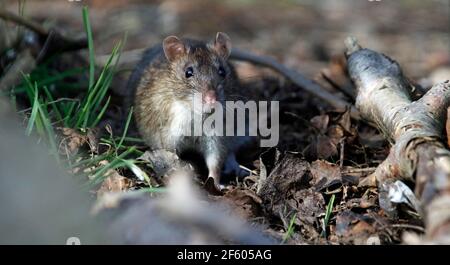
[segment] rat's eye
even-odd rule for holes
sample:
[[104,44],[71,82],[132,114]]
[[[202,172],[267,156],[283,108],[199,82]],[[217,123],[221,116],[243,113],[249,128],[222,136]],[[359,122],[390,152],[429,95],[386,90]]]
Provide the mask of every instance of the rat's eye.
[[185,73],[185,77],[188,78],[192,77],[194,73],[193,68],[191,67],[187,67]]
[[219,76],[224,77],[226,76],[226,72],[224,68],[221,66],[220,66],[218,70],[218,72]]

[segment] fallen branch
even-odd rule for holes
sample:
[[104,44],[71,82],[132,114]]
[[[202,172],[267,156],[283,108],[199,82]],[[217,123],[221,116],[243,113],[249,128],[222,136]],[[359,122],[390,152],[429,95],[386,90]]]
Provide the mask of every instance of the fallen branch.
[[426,234],[428,239],[438,242],[450,242],[450,151],[446,149],[443,137],[443,128],[447,110],[450,104],[450,85],[449,81],[434,86],[420,99],[416,101],[411,100],[411,85],[403,75],[400,67],[397,62],[384,55],[368,49],[362,49],[354,39],[350,38],[346,41],[348,61],[348,69],[351,78],[357,87],[356,107],[360,112],[362,117],[375,123],[393,145],[386,160],[379,165],[374,173],[380,190],[380,204],[385,210],[389,210],[389,199],[383,198],[382,193],[386,194],[388,187],[398,179],[415,181],[415,194],[420,200],[426,226]]
[[[332,106],[339,110],[345,110],[347,106],[351,106],[351,104],[340,98],[325,90],[319,85],[312,80],[305,77],[297,71],[293,70],[278,62],[274,59],[270,57],[257,55],[241,50],[233,48],[230,58],[236,60],[251,62],[251,63],[271,68],[272,69],[286,77],[295,84],[311,94],[323,100]],[[350,112],[351,110],[351,116],[356,119],[360,118],[358,110],[352,106]]]
[[16,59],[0,79],[0,92],[5,91],[10,88],[14,86],[19,84],[23,79],[23,74],[28,74],[32,72],[36,66],[36,61],[29,50],[30,49],[26,49],[19,53]]
[[[0,18],[6,21],[10,21],[25,27],[39,35],[42,39],[46,40],[46,54],[49,55],[53,54],[57,52],[64,52],[73,51],[81,49],[87,48],[87,41],[85,38],[75,39],[71,39],[62,35],[58,32],[52,29],[47,29],[40,24],[8,11],[4,9],[0,9]],[[51,45],[49,44],[51,41]]]
[[40,24],[30,20],[28,20],[21,16],[15,14],[4,9],[0,9],[0,18],[1,18],[6,21],[10,21],[25,27],[35,32],[40,35],[48,35],[48,31],[42,26]]

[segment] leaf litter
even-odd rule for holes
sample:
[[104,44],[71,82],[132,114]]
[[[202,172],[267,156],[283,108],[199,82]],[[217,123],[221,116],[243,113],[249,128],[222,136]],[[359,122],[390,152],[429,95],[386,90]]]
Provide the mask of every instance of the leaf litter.
[[[228,179],[222,196],[207,195],[204,201],[227,204],[230,211],[251,223],[262,225],[260,230],[288,244],[388,244],[400,242],[402,233],[406,231],[423,233],[423,223],[417,213],[416,204],[406,183],[397,183],[391,189],[391,196],[396,217],[392,218],[380,208],[378,191],[371,177],[375,167],[385,158],[389,151],[389,144],[380,132],[365,122],[352,119],[348,110],[334,110],[283,78],[266,69],[239,63],[236,68],[252,97],[265,99],[270,98],[280,100],[280,142],[277,148],[256,150],[257,157],[245,165],[251,175],[243,179]],[[155,191],[169,184],[174,173],[181,169],[189,171],[199,187],[203,183],[197,167],[181,160],[176,154],[163,150],[148,150],[142,142],[133,142],[136,132],[131,124],[126,136],[131,139],[115,139],[122,131],[123,120],[117,118],[122,111],[120,104],[123,93],[121,89],[126,81],[126,75],[120,73],[115,78],[110,91],[111,103],[95,130],[82,131],[62,126],[56,130],[60,139],[58,149],[60,155],[70,158],[75,165],[70,172],[83,174],[91,178],[102,169],[103,178],[92,190],[99,202],[113,193],[123,195],[108,207],[98,207],[97,212],[121,209],[125,216],[116,223],[121,229],[141,218],[146,219],[135,231],[147,231],[144,224],[152,225],[146,214],[158,211],[155,202],[147,197],[127,195],[140,190],[150,189],[151,196],[158,197]],[[345,58],[341,55],[333,55],[322,61],[319,69],[304,69],[317,75],[315,81],[329,90],[352,102],[355,92],[345,70]],[[311,57],[314,49],[325,49],[320,47],[310,48],[297,44],[290,47],[294,55],[289,63],[300,66],[316,62]],[[183,22],[177,26],[180,31],[186,30],[192,22],[189,17],[200,12],[198,5],[187,5],[175,10],[165,10],[177,14]],[[229,23],[227,30],[239,36],[254,27],[261,31],[260,35],[271,35],[270,31],[264,32],[249,17],[246,21],[247,29],[242,29],[242,25]],[[55,61],[51,67],[63,68],[80,61],[79,56],[71,54]],[[152,43],[159,39],[163,32],[155,32],[132,43],[131,46]],[[235,9],[226,7],[219,17],[226,19],[236,16],[247,17]],[[132,159],[135,166],[148,177],[149,181],[135,176],[141,174],[122,161]],[[267,15],[274,21],[280,21],[284,19],[266,10],[263,4],[257,11]],[[121,152],[113,153],[124,146],[136,147],[125,157],[120,157]],[[99,31],[112,36],[108,23],[98,23]],[[267,52],[279,50],[268,42],[252,46],[265,47]],[[86,78],[72,77],[64,79],[70,83],[86,83]],[[291,26],[301,28],[306,21],[298,21]],[[245,46],[246,38],[240,38],[237,46]],[[210,30],[200,28],[196,23],[195,28],[202,34]],[[106,40],[103,50],[111,50]],[[144,240],[136,233],[134,237],[140,240]],[[97,162],[85,164],[86,160]],[[447,135],[450,127],[447,121]],[[276,54],[281,58],[286,55]],[[161,222],[168,221],[162,217]]]

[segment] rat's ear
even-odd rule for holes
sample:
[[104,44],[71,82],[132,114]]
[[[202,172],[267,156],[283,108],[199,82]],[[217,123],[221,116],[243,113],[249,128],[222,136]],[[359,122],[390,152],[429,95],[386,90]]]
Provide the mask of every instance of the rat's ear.
[[214,48],[219,55],[226,59],[228,58],[231,52],[231,40],[228,36],[228,35],[222,32],[218,32],[216,35],[215,41],[214,44]]
[[169,62],[173,61],[181,56],[185,55],[186,51],[186,49],[184,45],[180,39],[178,37],[174,36],[168,36],[170,37],[166,37],[163,41],[163,49],[166,57]]

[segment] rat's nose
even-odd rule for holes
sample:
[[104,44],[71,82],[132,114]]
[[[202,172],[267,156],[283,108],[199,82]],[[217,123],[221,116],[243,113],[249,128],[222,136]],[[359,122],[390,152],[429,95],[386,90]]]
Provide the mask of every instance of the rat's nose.
[[204,103],[209,104],[214,104],[216,101],[216,92],[213,90],[210,90],[206,91],[203,95],[203,99]]

